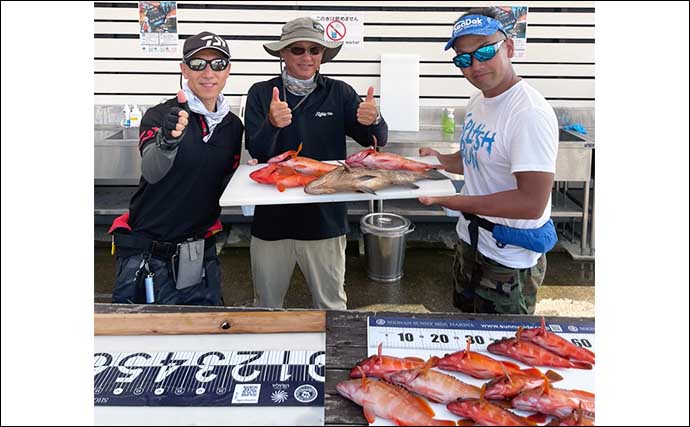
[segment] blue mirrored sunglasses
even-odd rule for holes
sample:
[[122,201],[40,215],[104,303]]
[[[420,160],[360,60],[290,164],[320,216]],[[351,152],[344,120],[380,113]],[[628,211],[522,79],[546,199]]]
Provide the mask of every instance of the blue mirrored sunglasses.
[[492,44],[483,46],[470,53],[463,53],[456,55],[453,59],[454,65],[460,68],[466,68],[472,66],[472,56],[479,62],[484,62],[492,59],[497,53],[505,39],[504,39]]

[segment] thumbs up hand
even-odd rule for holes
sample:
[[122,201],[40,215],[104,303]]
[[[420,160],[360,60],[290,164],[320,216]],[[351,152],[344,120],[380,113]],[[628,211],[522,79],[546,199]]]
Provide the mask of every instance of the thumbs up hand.
[[369,126],[373,124],[379,116],[379,114],[377,106],[373,96],[374,89],[371,85],[368,89],[366,99],[360,103],[357,112],[357,119],[360,124],[367,126]]
[[277,87],[273,87],[273,93],[271,102],[269,108],[269,121],[274,127],[283,128],[290,125],[292,117],[291,110],[288,106],[287,102],[281,101],[279,95],[279,90]]
[[178,106],[170,108],[163,121],[163,135],[166,140],[176,140],[182,137],[188,124],[189,113],[189,109],[184,92],[180,90],[177,95]]

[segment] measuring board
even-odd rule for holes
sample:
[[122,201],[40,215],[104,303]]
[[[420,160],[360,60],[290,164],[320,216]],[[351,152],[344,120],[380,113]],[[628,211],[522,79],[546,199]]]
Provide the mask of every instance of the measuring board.
[[264,351],[148,352],[94,352],[94,405],[100,406],[324,406],[325,351],[271,350]]
[[[368,317],[368,356],[377,354],[381,342],[384,355],[399,357],[417,357],[427,360],[431,355],[440,357],[466,349],[466,340],[470,340],[470,350],[485,354],[497,360],[511,361],[523,368],[531,367],[519,361],[490,353],[485,348],[494,341],[515,336],[518,327],[531,328],[541,327],[539,322],[528,322],[420,319],[400,318]],[[577,324],[564,322],[546,323],[546,328],[578,346],[586,348],[594,352],[594,324]],[[594,370],[571,369],[537,366],[543,373],[550,369],[563,376],[563,380],[553,383],[553,387],[564,389],[576,389],[594,393]],[[437,419],[458,420],[458,416],[449,412],[444,405],[429,401]],[[481,387],[487,380],[476,379],[460,372],[444,371],[439,371],[453,376],[466,383]],[[396,425],[388,420],[378,418],[372,425]],[[526,416],[532,413],[516,410],[511,410],[516,414]]]

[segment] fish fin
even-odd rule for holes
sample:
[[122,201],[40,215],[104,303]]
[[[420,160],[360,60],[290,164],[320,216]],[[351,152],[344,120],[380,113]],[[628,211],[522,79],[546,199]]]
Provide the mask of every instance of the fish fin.
[[549,379],[549,381],[554,382],[556,382],[564,379],[563,378],[560,374],[552,370],[548,370],[545,374],[545,377]]
[[516,339],[514,343],[514,345],[516,345],[518,344],[521,338],[522,333],[524,329],[522,326],[519,326],[516,333]]
[[339,161],[338,162],[339,164],[343,166],[346,172],[350,173],[352,171],[350,166],[343,162]]
[[463,355],[463,357],[467,357],[468,361],[470,358],[470,340],[469,336],[466,340],[466,347],[465,352]]
[[277,188],[280,192],[284,192],[286,188],[284,185],[280,184],[276,184]]
[[500,362],[506,366],[506,368],[507,368],[515,370],[517,372],[521,371],[521,367],[515,363],[508,361],[502,361]]
[[526,419],[535,423],[542,423],[546,422],[548,415],[539,413],[536,413],[526,417]]
[[373,190],[366,187],[362,187],[358,189],[358,191],[369,194],[373,195],[377,195],[377,193]]
[[435,415],[435,413],[428,402],[428,401],[421,397],[422,396],[413,395],[413,396],[419,403],[423,412],[433,418]]
[[588,363],[576,361],[570,361],[571,367],[573,368],[590,370],[592,369],[592,365]]
[[437,170],[435,169],[429,169],[429,170],[425,172],[424,177],[426,179],[438,180],[451,179],[446,175],[445,175]]
[[510,375],[504,365],[503,362],[499,361],[499,365],[504,374],[507,378],[510,383],[514,382],[513,381]]
[[403,359],[416,362],[424,363],[426,362],[422,359],[418,357],[406,357]]
[[368,406],[364,406],[363,408],[363,412],[365,419],[369,422],[367,423],[372,424],[376,421],[375,413],[372,408]]
[[300,141],[300,143],[297,150],[292,156],[293,159],[297,157],[302,150],[303,146],[303,145]]
[[422,372],[425,376],[427,374],[430,369],[434,366],[435,362],[433,359],[434,358],[429,358],[425,363],[425,364],[421,369],[421,374]]
[[382,354],[382,342],[380,343],[379,344],[377,348],[377,357],[380,358],[381,358]]
[[547,333],[546,332],[545,323],[545,318],[543,315],[541,318],[541,323],[540,332],[538,333],[543,334]]
[[483,383],[481,388],[480,395],[480,399],[479,397],[480,402],[484,401],[485,400],[486,384],[487,383]]
[[428,362],[432,362],[432,365],[430,366],[434,367],[437,366],[440,359],[439,357],[435,356],[431,356]]
[[474,426],[478,424],[472,419],[467,418],[465,419],[461,419],[457,421],[457,426]]

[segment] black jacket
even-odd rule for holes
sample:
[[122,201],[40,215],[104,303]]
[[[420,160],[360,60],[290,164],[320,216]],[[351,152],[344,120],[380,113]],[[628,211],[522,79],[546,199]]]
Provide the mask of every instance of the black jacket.
[[[289,150],[296,150],[301,142],[304,146],[299,155],[319,160],[341,160],[346,158],[346,134],[365,147],[373,145],[372,135],[376,135],[378,145],[386,145],[388,126],[382,118],[378,125],[364,126],[357,122],[356,111],[362,101],[353,88],[344,82],[318,75],[316,88],[295,111],[294,106],[303,98],[287,92],[287,102],[292,110],[292,123],[283,129],[274,127],[267,117],[274,87],[279,88],[283,100],[283,85],[281,77],[254,84],[249,90],[245,113],[246,135],[246,147],[250,154],[264,164],[269,158]],[[252,235],[264,240],[294,239],[301,240],[319,240],[347,234],[348,228],[346,203],[330,203],[256,206],[252,226]]]
[[[129,224],[133,232],[160,241],[177,242],[193,236],[203,236],[219,217],[221,209],[218,202],[221,195],[230,178],[239,165],[243,132],[244,128],[239,118],[230,111],[216,127],[210,139],[205,143],[202,138],[208,131],[208,127],[202,115],[191,112],[188,125],[181,141],[178,146],[176,156],[172,167],[162,179],[154,184],[149,183],[142,177],[137,191],[131,199]],[[176,97],[147,110],[141,122],[139,148],[142,153],[147,144],[155,144],[155,136],[162,124],[163,118],[170,108],[178,105]]]

